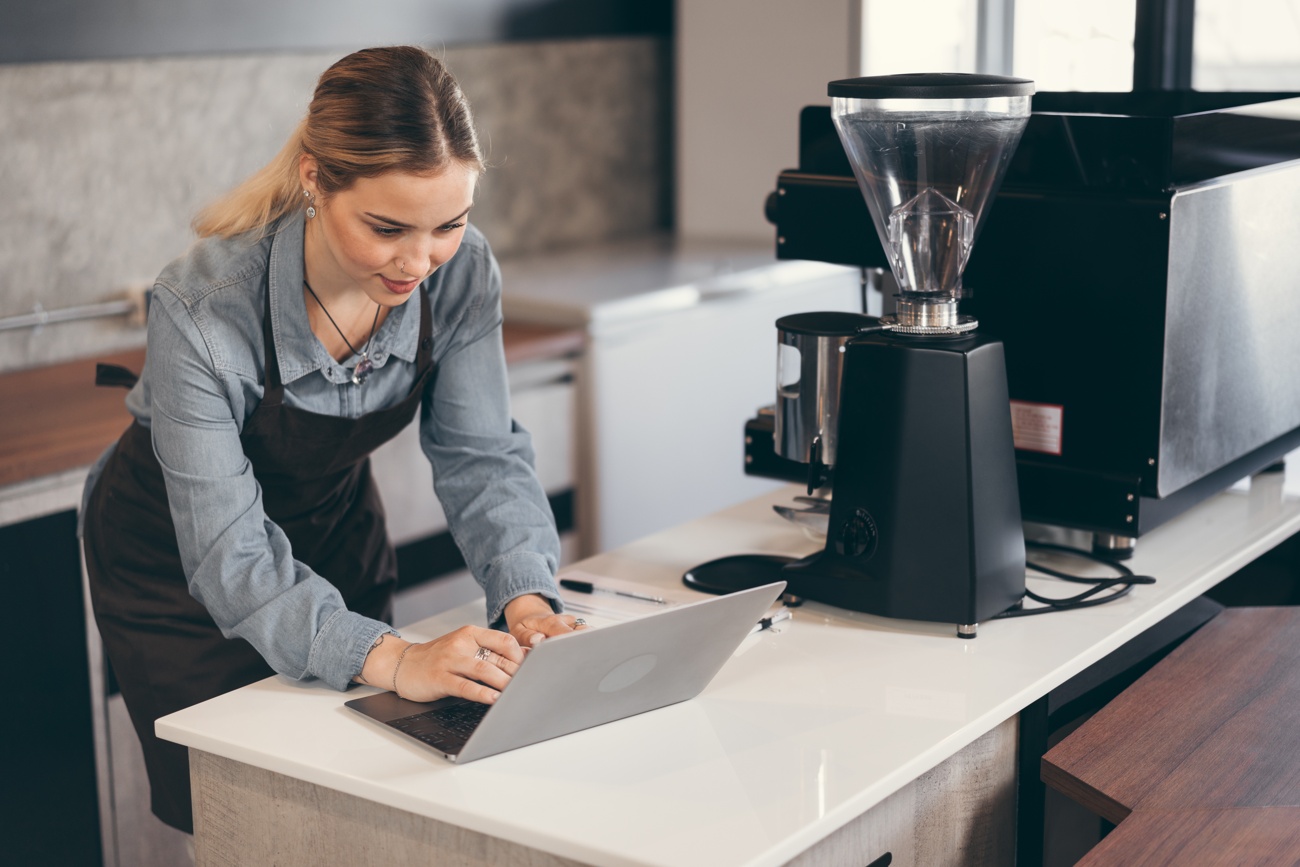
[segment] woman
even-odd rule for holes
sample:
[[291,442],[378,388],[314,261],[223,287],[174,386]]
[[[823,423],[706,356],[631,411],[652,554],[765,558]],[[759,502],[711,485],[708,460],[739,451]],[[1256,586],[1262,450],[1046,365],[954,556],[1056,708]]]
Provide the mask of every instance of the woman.
[[[86,482],[84,542],[94,609],[105,647],[144,749],[155,814],[172,826],[192,832],[186,749],[153,736],[156,718],[277,672],[293,679],[318,678],[338,690],[359,681],[423,702],[451,694],[491,704],[524,657],[524,648],[582,625],[561,611],[554,580],[559,551],[553,516],[533,470],[529,437],[510,420],[501,338],[500,274],[485,239],[467,223],[482,162],[468,104],[443,64],[419,48],[361,50],[323,73],[305,119],[274,161],[196,219],[197,244],[161,273],[152,298],[145,369],[126,399],[135,421]],[[419,411],[420,436],[451,531],[487,596],[488,628],[466,627],[425,644],[405,642],[388,625],[397,565],[366,455],[404,428]]]

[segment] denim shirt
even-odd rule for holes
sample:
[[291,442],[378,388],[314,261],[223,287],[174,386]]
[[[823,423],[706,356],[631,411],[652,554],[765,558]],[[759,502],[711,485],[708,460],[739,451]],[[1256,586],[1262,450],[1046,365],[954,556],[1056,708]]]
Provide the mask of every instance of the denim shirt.
[[[400,403],[415,384],[420,312],[418,296],[391,310],[370,343],[373,371],[363,387],[351,383],[351,368],[335,361],[311,331],[303,294],[303,216],[287,215],[263,237],[205,238],[165,269],[156,282],[149,313],[147,359],[139,381],[126,398],[130,413],[151,431],[154,450],[163,473],[189,593],[204,605],[225,636],[247,639],[275,671],[294,679],[317,678],[341,690],[359,673],[373,641],[391,627],[347,610],[338,589],[294,557],[287,537],[264,513],[260,489],[238,437],[262,398],[265,376],[263,285],[269,285],[273,339],[285,389],[285,405],[350,419]],[[483,235],[470,225],[457,253],[420,286],[430,304],[435,372],[420,401],[419,436],[452,535],[486,594],[488,623],[499,626],[508,600],[536,592],[561,609],[554,581],[560,546],[549,503],[534,471],[530,436],[511,419],[501,331],[500,270]],[[111,450],[93,468],[85,488],[89,495]]]

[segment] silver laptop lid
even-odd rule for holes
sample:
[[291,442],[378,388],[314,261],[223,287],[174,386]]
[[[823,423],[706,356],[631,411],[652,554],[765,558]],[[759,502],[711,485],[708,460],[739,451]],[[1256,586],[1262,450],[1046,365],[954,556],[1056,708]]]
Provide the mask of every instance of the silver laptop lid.
[[784,590],[785,582],[775,583],[682,605],[625,622],[550,638],[529,652],[527,658],[455,759],[460,764],[690,699],[701,692]]

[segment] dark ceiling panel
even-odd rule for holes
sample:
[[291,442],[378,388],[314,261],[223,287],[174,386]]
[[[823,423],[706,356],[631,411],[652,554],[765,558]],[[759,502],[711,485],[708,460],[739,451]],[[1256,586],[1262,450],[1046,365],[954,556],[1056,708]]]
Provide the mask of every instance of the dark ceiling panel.
[[429,45],[672,33],[672,0],[357,0],[34,0],[0,0],[0,63],[31,62],[244,52],[295,51],[328,49],[351,50],[362,46],[405,43]]

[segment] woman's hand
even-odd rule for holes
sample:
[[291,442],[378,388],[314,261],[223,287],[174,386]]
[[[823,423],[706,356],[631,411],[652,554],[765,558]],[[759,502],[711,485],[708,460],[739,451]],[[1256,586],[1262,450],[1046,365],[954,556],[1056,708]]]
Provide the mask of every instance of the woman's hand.
[[524,648],[534,647],[546,638],[586,628],[585,622],[570,615],[555,614],[548,600],[536,593],[513,598],[505,607],[505,618],[511,636]]
[[496,630],[473,626],[464,626],[442,637],[420,644],[412,644],[390,635],[368,653],[361,675],[362,682],[396,691],[399,696],[413,701],[426,702],[452,696],[487,704],[494,703],[524,658],[524,652],[514,637]]

